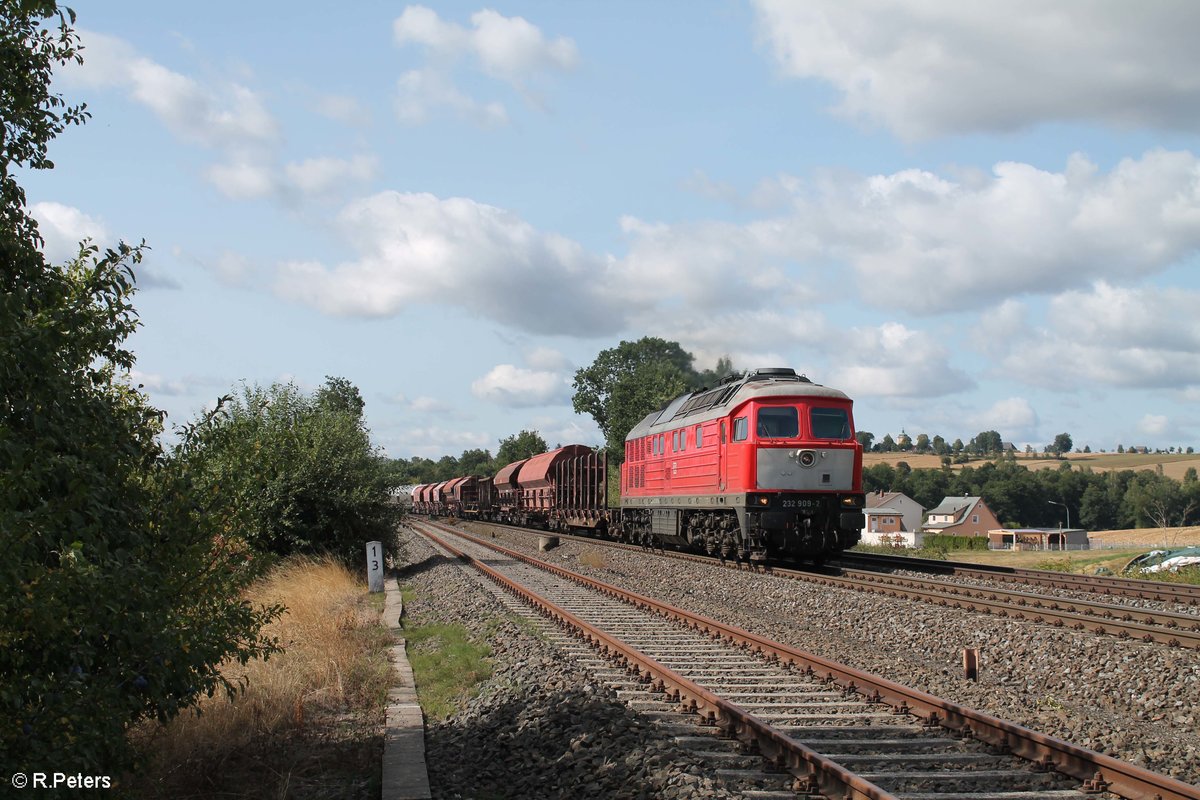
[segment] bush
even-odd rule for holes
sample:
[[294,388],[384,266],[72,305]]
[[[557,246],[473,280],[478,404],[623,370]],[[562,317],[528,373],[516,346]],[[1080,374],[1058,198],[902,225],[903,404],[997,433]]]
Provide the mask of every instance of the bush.
[[356,389],[343,379],[330,378],[314,395],[305,395],[293,384],[276,384],[269,388],[247,387],[239,398],[224,398],[197,445],[182,456],[211,503],[219,505],[231,523],[230,533],[245,540],[256,552],[278,556],[330,553],[352,566],[361,566],[365,542],[380,541],[394,555],[400,507],[391,500],[396,478],[372,446],[361,416],[363,405]]
[[36,224],[26,213],[24,192],[14,177],[28,169],[51,168],[46,144],[68,124],[82,122],[87,113],[48,91],[55,65],[79,60],[72,13],[47,0],[0,3],[0,71],[5,76],[0,101],[0,375],[0,750],[4,776],[38,769],[116,777],[133,763],[125,730],[143,717],[166,719],[220,688],[235,689],[216,670],[225,658],[244,663],[275,648],[259,630],[279,609],[253,606],[239,595],[254,574],[254,564],[215,535],[219,520],[207,514],[188,477],[157,443],[162,415],[122,379],[135,362],[124,341],[139,325],[133,306],[133,271],[142,250],[123,245],[102,255],[86,246],[75,263],[59,268],[46,262]]
[[960,551],[964,550],[985,551],[989,549],[989,541],[987,537],[974,537],[950,535],[926,535],[923,541],[924,547],[931,550]]

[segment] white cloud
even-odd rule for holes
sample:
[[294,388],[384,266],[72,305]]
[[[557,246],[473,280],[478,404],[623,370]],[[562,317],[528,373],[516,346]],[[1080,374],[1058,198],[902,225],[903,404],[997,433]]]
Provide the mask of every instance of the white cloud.
[[393,25],[395,39],[398,45],[418,44],[444,59],[454,59],[464,56],[473,57],[487,74],[516,84],[542,71],[569,71],[577,66],[579,59],[577,48],[570,38],[560,37],[551,41],[546,39],[539,28],[521,17],[506,17],[488,8],[471,15],[472,30],[441,19],[436,12],[423,6],[408,6]]
[[179,396],[189,394],[193,388],[185,381],[177,379],[170,379],[158,374],[144,372],[134,369],[129,374],[130,383],[135,386],[141,385],[148,393],[171,396]]
[[570,394],[566,379],[558,372],[523,368],[508,364],[500,364],[491,369],[487,374],[473,382],[471,390],[476,397],[503,406],[517,408],[563,404],[569,400]]
[[[1052,293],[1086,286],[1096,279],[1123,281],[1160,272],[1200,251],[1200,161],[1193,153],[1153,150],[1136,159],[1125,159],[1106,174],[1078,154],[1058,173],[1015,162],[996,163],[991,175],[967,172],[953,178],[918,169],[874,176],[822,175],[810,183],[788,183],[793,193],[790,212],[748,223],[703,222],[675,225],[653,224],[627,217],[620,221],[631,245],[618,270],[653,293],[677,293],[689,303],[711,308],[724,301],[737,305],[753,304],[759,294],[789,286],[804,287],[800,294],[783,301],[800,306],[823,286],[840,290],[839,266],[848,265],[857,277],[865,302],[885,309],[900,306],[917,314],[993,308],[1014,296]],[[727,280],[730,274],[747,273],[765,278],[782,266],[795,279],[798,264],[809,270],[800,280],[753,283]]]
[[1164,415],[1145,414],[1139,422],[1137,428],[1139,432],[1151,436],[1157,437],[1162,436],[1170,431],[1169,419]]
[[332,194],[341,186],[348,183],[359,183],[368,181],[376,175],[379,165],[378,160],[375,156],[361,155],[347,160],[330,157],[313,158],[287,164],[284,168],[284,173],[289,184],[305,194],[312,195]]
[[370,122],[371,116],[369,111],[355,98],[347,95],[333,94],[321,94],[313,98],[311,107],[317,114],[344,124],[354,126],[362,126]]
[[231,163],[210,165],[205,172],[207,178],[226,197],[239,200],[254,199],[270,196],[278,190],[278,183],[275,175],[270,166],[264,163],[256,163],[244,160],[239,160]]
[[69,76],[87,85],[123,88],[136,101],[149,109],[178,137],[210,147],[235,148],[275,142],[279,134],[279,126],[256,92],[236,82],[228,81],[217,87],[205,86],[192,78],[173,71],[141,55],[126,42],[118,38],[90,31],[80,31],[87,55],[83,66],[66,70]]
[[1036,436],[1039,419],[1037,413],[1026,399],[1019,397],[1013,397],[997,401],[991,408],[970,416],[970,424],[980,430],[997,430],[1008,440],[1024,440]]
[[889,301],[899,300],[913,310],[940,311],[988,306],[1018,293],[1043,293],[1083,285],[1099,277],[1127,278],[1158,272],[1200,248],[1200,163],[1193,154],[1152,151],[1139,160],[1126,159],[1106,176],[1081,157],[1073,156],[1063,173],[1049,173],[1021,163],[997,163],[992,179],[976,186],[950,182],[927,173],[907,172],[870,179],[852,206],[840,209],[848,226],[860,225],[860,239],[840,243],[865,286],[890,285],[894,289]]
[[470,59],[487,76],[506,83],[520,92],[535,105],[541,105],[530,88],[532,82],[548,74],[573,70],[579,62],[578,50],[570,37],[547,39],[538,27],[521,17],[506,17],[488,8],[472,14],[470,28],[441,19],[435,10],[415,4],[406,8],[393,24],[394,39],[399,46],[415,45],[425,48],[431,63],[425,67],[406,72],[399,78],[396,106],[397,115],[405,124],[418,125],[427,122],[435,109],[448,108],[486,128],[508,124],[508,112],[499,101],[484,102],[474,99],[456,86],[451,74],[454,64],[461,59]]
[[537,416],[532,419],[530,424],[524,428],[538,432],[552,449],[555,445],[584,444],[595,447],[603,444],[604,438],[592,420],[579,417],[565,419],[548,416]]
[[[111,235],[102,221],[74,207],[51,201],[43,201],[30,206],[30,214],[37,220],[39,229],[44,241],[43,254],[51,264],[65,264],[79,257],[81,243],[86,239],[99,250],[99,256],[108,248],[116,247],[118,237]],[[138,287],[143,289],[158,288],[177,289],[181,284],[173,277],[166,274],[152,262],[152,252],[140,263],[132,266]]]
[[51,263],[60,264],[71,261],[78,256],[80,244],[84,239],[91,239],[94,244],[103,248],[114,244],[102,222],[76,208],[55,202],[37,202],[30,207],[30,213],[38,222],[39,230],[45,242],[43,253]]
[[1162,289],[1153,287],[1123,288],[1099,282],[1090,291],[1071,291],[1053,299],[1044,327],[1012,330],[1000,367],[1009,378],[1064,390],[1096,385],[1151,389],[1188,389],[1200,385],[1200,320],[1194,312],[1200,305],[1200,292],[1180,288]]
[[442,400],[429,396],[418,396],[412,399],[402,393],[398,393],[383,397],[384,402],[394,405],[399,405],[406,409],[423,414],[449,412],[453,409]]
[[280,268],[276,291],[285,297],[314,306],[327,313],[378,317],[398,314],[416,303],[438,303],[458,306],[489,319],[529,332],[583,335],[607,334],[621,329],[626,308],[639,308],[638,300],[623,297],[609,275],[608,261],[587,254],[578,244],[561,236],[543,233],[509,212],[463,198],[440,199],[432,195],[383,192],[349,204],[338,217],[337,226],[358,258],[331,267],[315,262],[291,262]]
[[838,356],[832,370],[833,379],[821,382],[846,391],[851,397],[933,397],[972,389],[976,385],[969,375],[949,364],[949,351],[930,333],[910,329],[899,323],[889,322],[875,328],[851,330],[836,349]]
[[484,128],[501,127],[509,122],[506,108],[499,102],[479,102],[460,91],[446,75],[432,70],[410,70],[399,77],[397,84],[396,113],[401,122],[410,125],[422,125],[429,121],[434,111],[439,108],[448,108],[460,116]]
[[1123,0],[1078,0],[1049,4],[1035,0],[1010,0],[1004,3],[958,3],[924,0],[896,4],[882,0],[755,0],[761,37],[787,76],[826,80],[843,93],[839,113],[886,126],[907,140],[981,131],[1010,131],[1048,121],[1093,120],[1125,127],[1150,126],[1195,130],[1200,127],[1200,51],[1195,47],[1194,32],[1200,28],[1200,5],[1181,1],[1131,5]]
[[526,364],[531,368],[537,370],[560,372],[571,370],[571,363],[564,354],[552,348],[541,346],[536,346],[526,351],[524,355]]
[[468,449],[487,448],[493,445],[493,437],[489,434],[455,428],[449,429],[434,426],[423,428],[405,428],[401,434],[395,437],[397,445],[393,451],[408,456],[417,455],[434,458]]

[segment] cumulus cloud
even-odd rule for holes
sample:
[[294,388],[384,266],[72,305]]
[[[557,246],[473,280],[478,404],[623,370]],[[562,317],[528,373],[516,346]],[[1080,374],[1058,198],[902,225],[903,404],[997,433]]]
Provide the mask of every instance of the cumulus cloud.
[[379,167],[378,158],[368,155],[362,155],[347,159],[325,157],[313,158],[287,164],[284,168],[284,174],[289,185],[308,195],[329,194],[337,192],[339,188],[349,183],[360,183],[368,181],[377,173]]
[[499,127],[507,124],[509,120],[507,111],[502,103],[477,101],[458,89],[448,76],[436,70],[410,70],[399,77],[397,84],[396,113],[401,122],[410,125],[422,125],[429,121],[437,108],[446,108],[483,128]]
[[524,352],[525,363],[532,369],[549,371],[564,372],[571,369],[570,360],[562,353],[555,349],[543,346],[536,346]]
[[[339,195],[345,188],[368,181],[379,169],[376,157],[362,154],[350,158],[316,157],[281,165],[277,154],[281,143],[280,125],[258,92],[233,80],[217,81],[206,84],[145,57],[126,41],[107,35],[84,30],[81,35],[87,54],[84,65],[64,68],[65,78],[90,86],[124,90],[131,99],[149,109],[165,127],[182,140],[218,151],[220,161],[203,169],[204,177],[226,197],[241,200],[272,198],[287,203],[302,198]],[[352,98],[324,94],[315,101],[317,112],[346,120],[362,117],[362,110]]]
[[[44,240],[43,253],[50,263],[64,264],[72,261],[79,256],[81,244],[87,239],[102,252],[116,245],[118,238],[110,233],[102,221],[74,207],[51,201],[41,201],[30,206],[30,214],[37,220],[39,230]],[[163,273],[149,258],[133,266],[137,285],[142,289],[157,288],[175,289],[180,287],[179,281]]]
[[584,444],[596,447],[603,444],[604,437],[592,421],[581,417],[566,418],[547,416],[535,416],[526,429],[538,431],[549,446],[575,444]]
[[1122,0],[1084,1],[1048,4],[1034,0],[1013,0],[1003,3],[950,3],[928,0],[898,4],[876,0],[820,0],[798,3],[787,0],[755,0],[761,38],[786,76],[827,80],[843,94],[838,113],[887,127],[908,140],[982,131],[1010,131],[1049,121],[1095,121],[1122,126],[1150,126],[1194,130],[1200,128],[1200,56],[1193,34],[1200,26],[1200,7],[1192,3],[1153,3],[1134,6]]
[[37,202],[30,207],[30,213],[37,220],[39,230],[45,242],[43,253],[50,262],[60,264],[73,260],[79,253],[80,243],[87,238],[100,247],[110,246],[114,243],[102,222],[76,208],[55,202]]
[[503,406],[517,408],[564,404],[569,401],[570,393],[566,378],[560,372],[522,368],[511,364],[500,364],[491,369],[487,374],[472,383],[471,392],[478,398]]
[[312,99],[311,107],[314,112],[322,116],[347,125],[356,126],[362,126],[370,122],[371,116],[369,111],[355,98],[351,96],[338,94],[319,94]]
[[406,72],[399,80],[396,108],[399,119],[409,124],[423,124],[436,108],[447,108],[485,127],[507,124],[508,116],[505,106],[497,101],[477,101],[456,87],[452,76],[453,65],[461,60],[469,60],[485,75],[508,84],[536,105],[541,105],[531,88],[532,82],[545,75],[573,70],[580,60],[575,43],[568,37],[547,38],[538,27],[521,17],[506,17],[488,8],[470,15],[470,28],[444,20],[431,8],[415,5],[406,8],[393,24],[394,39],[399,46],[418,46],[425,50],[430,62],[425,68]]
[[447,429],[436,426],[421,428],[406,428],[394,438],[396,445],[394,452],[435,458],[453,452],[464,450],[490,447],[494,440],[490,434],[464,430],[459,428]]
[[[1123,161],[1106,173],[1080,155],[1072,156],[1058,173],[1015,162],[998,162],[990,174],[973,171],[950,177],[919,169],[871,176],[821,175],[809,182],[787,183],[793,193],[789,212],[747,223],[695,222],[676,225],[653,224],[626,217],[621,224],[631,244],[617,269],[652,292],[680,294],[687,302],[708,306],[722,301],[750,304],[758,293],[789,287],[840,286],[845,266],[857,277],[864,301],[883,308],[902,306],[911,313],[926,314],[992,308],[1011,297],[1083,288],[1097,278],[1126,281],[1160,272],[1200,251],[1200,161],[1192,153],[1155,150]],[[793,278],[804,267],[804,281],[769,281],[772,269],[785,268]],[[757,284],[724,280],[733,271],[759,276]],[[805,295],[783,299],[799,306]]]
[[1061,174],[1011,162],[997,164],[990,179],[974,185],[957,183],[923,172],[910,171],[869,179],[857,194],[857,210],[845,208],[847,224],[859,223],[865,236],[840,244],[864,285],[892,285],[889,302],[902,301],[914,310],[940,311],[987,306],[1014,294],[1047,293],[1084,284],[1098,277],[1131,278],[1159,271],[1200,249],[1200,163],[1191,153],[1151,151],[1138,160],[1126,159],[1105,176],[1079,155],[1072,158]]
[[1169,432],[1170,428],[1169,419],[1164,415],[1145,414],[1139,422],[1137,427],[1139,432],[1151,436],[1160,437]]
[[1200,320],[1193,311],[1200,306],[1200,292],[1181,288],[1119,287],[1100,281],[1088,291],[1065,292],[1052,301],[1045,326],[1012,330],[1007,340],[1008,350],[999,363],[1005,375],[1031,384],[1066,389],[1087,385],[1186,390],[1200,385]]
[[133,99],[147,108],[174,133],[184,139],[207,146],[222,148],[251,146],[275,141],[280,133],[278,124],[257,93],[245,86],[231,81],[217,87],[205,86],[192,78],[169,69],[141,55],[128,43],[118,38],[90,31],[80,31],[87,56],[82,66],[68,70],[66,74],[86,85],[123,88]]
[[396,42],[401,45],[415,44],[423,46],[442,58],[455,59],[465,56],[473,57],[487,74],[515,83],[547,70],[570,71],[578,65],[579,57],[574,41],[565,36],[548,41],[539,28],[521,17],[506,17],[488,8],[472,14],[470,29],[442,20],[435,11],[423,6],[408,6],[392,26]]
[[970,416],[971,425],[981,430],[997,430],[1010,439],[1024,440],[1035,437],[1039,419],[1037,413],[1026,399],[1019,397],[1013,397],[998,401],[988,409]]
[[845,391],[853,397],[879,396],[884,397],[931,397],[969,390],[976,385],[969,375],[949,364],[949,351],[930,333],[910,329],[899,323],[890,322],[874,328],[855,329],[845,336],[838,350],[838,364],[834,366],[829,384]]
[[432,195],[383,192],[349,204],[335,223],[358,258],[330,267],[318,262],[291,262],[281,267],[276,290],[285,297],[311,305],[327,313],[378,317],[394,315],[419,302],[460,306],[483,317],[529,332],[575,335],[610,334],[621,329],[626,308],[639,308],[638,300],[620,295],[621,289],[608,279],[608,260],[587,254],[578,243],[554,234],[543,233],[509,212],[464,198],[440,199]]
[[411,398],[402,393],[383,397],[385,403],[399,406],[420,414],[442,413],[452,411],[450,405],[439,399],[429,396],[419,396]]

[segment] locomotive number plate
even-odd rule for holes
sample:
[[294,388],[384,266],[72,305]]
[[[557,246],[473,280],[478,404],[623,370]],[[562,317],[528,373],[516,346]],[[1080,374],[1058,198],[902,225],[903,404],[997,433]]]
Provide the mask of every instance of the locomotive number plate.
[[782,499],[782,507],[786,509],[815,509],[820,508],[822,504],[820,499],[814,498],[804,498],[790,499]]

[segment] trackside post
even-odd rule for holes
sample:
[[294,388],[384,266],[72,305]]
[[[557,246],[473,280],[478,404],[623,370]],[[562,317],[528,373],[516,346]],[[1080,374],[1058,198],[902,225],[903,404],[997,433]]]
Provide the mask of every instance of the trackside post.
[[384,575],[382,543],[378,541],[366,543],[367,571],[369,593],[384,592]]

